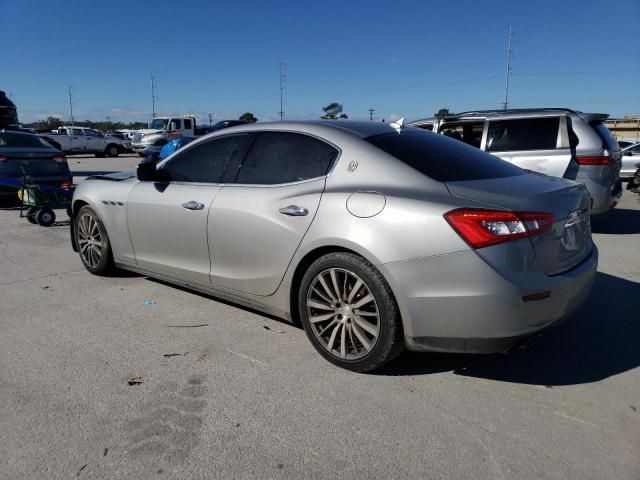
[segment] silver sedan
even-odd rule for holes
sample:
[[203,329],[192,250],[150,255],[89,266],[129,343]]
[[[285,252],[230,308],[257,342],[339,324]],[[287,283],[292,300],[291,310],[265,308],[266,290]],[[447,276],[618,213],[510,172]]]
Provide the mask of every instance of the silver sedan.
[[598,252],[591,239],[588,192],[580,183],[530,173],[458,141],[396,123],[322,121],[255,124],[232,128],[200,138],[158,164],[140,163],[138,171],[91,177],[77,188],[73,199],[72,243],[86,269],[102,276],[117,267],[165,280],[302,324],[313,346],[330,362],[358,372],[377,369],[404,350],[497,353],[532,337],[573,312],[587,296],[595,276]]

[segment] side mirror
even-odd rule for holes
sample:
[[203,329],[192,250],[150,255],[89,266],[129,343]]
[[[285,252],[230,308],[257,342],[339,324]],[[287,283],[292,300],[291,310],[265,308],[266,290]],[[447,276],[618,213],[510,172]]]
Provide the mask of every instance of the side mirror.
[[153,181],[157,179],[156,162],[152,160],[145,159],[137,165],[137,176],[138,180],[143,181]]

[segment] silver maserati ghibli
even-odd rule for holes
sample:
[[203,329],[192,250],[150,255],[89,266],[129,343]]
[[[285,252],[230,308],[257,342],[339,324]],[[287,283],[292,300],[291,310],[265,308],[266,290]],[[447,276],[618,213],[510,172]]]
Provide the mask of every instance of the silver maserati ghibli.
[[196,140],[158,164],[141,162],[136,173],[128,172],[90,177],[76,188],[72,208],[72,244],[89,272],[103,276],[118,267],[190,288],[302,324],[313,346],[330,362],[355,371],[373,371],[404,350],[480,353],[502,352],[534,336],[573,312],[588,295],[596,272],[598,253],[591,239],[588,191],[572,181],[531,173],[456,140],[396,123],[340,121],[263,123],[230,128]]

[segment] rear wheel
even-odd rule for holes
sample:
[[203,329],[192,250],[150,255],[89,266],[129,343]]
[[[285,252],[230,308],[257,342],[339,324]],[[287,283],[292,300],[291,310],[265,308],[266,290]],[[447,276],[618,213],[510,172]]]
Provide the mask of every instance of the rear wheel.
[[41,226],[48,227],[54,224],[56,218],[55,214],[52,209],[46,208],[42,208],[36,213],[35,218],[36,222]]
[[26,217],[27,221],[33,224],[37,224],[38,223],[36,219],[37,209],[34,207],[30,207],[32,208],[29,208],[26,214]]
[[76,242],[82,263],[89,272],[98,275],[105,275],[111,273],[114,269],[113,257],[108,236],[105,228],[102,222],[96,213],[89,206],[85,205],[79,211],[75,219],[75,226]]
[[109,145],[108,145],[105,151],[105,154],[110,157],[114,157],[118,156],[119,152],[117,145],[113,144]]
[[390,288],[384,278],[374,266],[359,256],[344,251],[325,255],[314,262],[303,276],[298,296],[299,314],[308,337],[318,352],[329,361],[341,367],[358,372],[367,372],[378,368],[394,358],[404,350],[404,342],[400,315]]

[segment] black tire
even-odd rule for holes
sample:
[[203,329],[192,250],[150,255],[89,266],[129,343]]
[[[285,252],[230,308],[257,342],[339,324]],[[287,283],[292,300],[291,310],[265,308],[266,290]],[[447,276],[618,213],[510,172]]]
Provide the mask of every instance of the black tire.
[[[74,219],[74,230],[76,243],[81,260],[85,268],[91,273],[96,275],[105,276],[113,273],[115,269],[109,238],[105,227],[96,212],[89,206],[85,204],[78,212]],[[81,241],[84,240],[81,228],[80,223],[85,221],[84,218],[86,215],[96,222],[99,233],[99,237],[101,244],[101,255],[99,261],[94,264],[89,260],[87,254],[83,253]]]
[[27,221],[33,224],[37,224],[36,215],[38,210],[34,207],[30,207],[32,208],[29,208],[26,214],[26,217]]
[[[322,256],[310,265],[302,278],[298,294],[298,308],[301,321],[308,338],[319,353],[330,362],[343,368],[358,372],[368,372],[379,368],[399,355],[405,348],[401,317],[391,289],[381,273],[370,263],[360,256],[345,252],[336,252]],[[342,358],[329,350],[318,330],[328,331],[329,323],[324,324],[319,322],[312,324],[309,318],[313,308],[307,305],[308,298],[314,294],[312,289],[319,276],[326,274],[335,268],[339,275],[343,275],[344,283],[344,294],[341,299],[345,305],[350,304],[347,314],[327,319],[334,326],[332,330],[340,330],[335,322],[342,323],[341,331],[348,331],[351,338],[353,356],[362,355],[358,358]],[[346,301],[349,278],[362,280],[360,290],[372,296],[374,300],[372,304],[377,315],[377,336],[374,343],[367,348],[353,334],[357,330],[363,331],[359,325],[364,318],[356,314],[356,310],[365,310],[357,308],[358,296]],[[358,289],[352,282],[351,286],[357,293]],[[362,347],[358,353],[357,344]],[[315,313],[323,313],[321,309]],[[352,320],[357,317],[358,321]],[[350,322],[350,327],[346,326]]]
[[36,214],[35,219],[37,223],[41,226],[45,227],[49,227],[55,223],[56,218],[55,214],[52,209],[46,208],[41,208]]
[[69,205],[66,209],[66,211],[67,215],[71,218],[73,214],[72,209],[73,208]]
[[104,154],[110,157],[116,157],[118,156],[120,152],[117,145],[115,144],[109,144],[106,148]]

